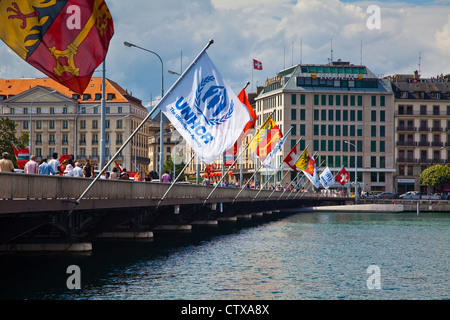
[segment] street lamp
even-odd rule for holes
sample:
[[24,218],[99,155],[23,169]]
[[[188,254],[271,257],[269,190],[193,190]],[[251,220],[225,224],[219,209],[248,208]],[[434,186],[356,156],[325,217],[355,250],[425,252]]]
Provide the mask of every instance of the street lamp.
[[[129,42],[125,41],[124,45],[128,47],[135,47],[142,50],[146,51],[155,55],[158,57],[161,63],[161,99],[163,98],[164,94],[164,79],[163,74],[164,72],[163,61],[159,55],[157,53],[147,49],[138,46]],[[162,176],[163,167],[164,151],[164,143],[163,139],[164,139],[163,133],[164,129],[164,124],[162,111],[160,111],[160,176]]]
[[357,169],[357,148],[355,144],[348,142],[350,141],[345,140],[344,142],[350,145],[354,146],[355,152],[355,204],[357,204],[358,198],[358,186]]
[[52,94],[57,92],[57,90],[52,90],[54,91],[48,92],[46,93],[36,97],[33,99],[30,105],[30,131],[29,142],[29,146],[30,158],[33,153],[32,150],[32,107],[34,102],[39,98]]

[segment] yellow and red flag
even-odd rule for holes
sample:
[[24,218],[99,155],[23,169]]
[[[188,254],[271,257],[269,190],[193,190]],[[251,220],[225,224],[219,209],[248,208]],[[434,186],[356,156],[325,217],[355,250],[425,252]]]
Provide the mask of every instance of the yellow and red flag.
[[51,78],[69,88],[74,92],[82,94],[88,85],[94,71],[105,58],[114,30],[112,17],[104,0],[0,0],[0,38],[17,54],[27,62]]
[[299,158],[295,164],[295,165],[298,169],[311,175],[313,175],[314,174],[315,162],[309,155],[306,149]]
[[264,161],[267,156],[276,145],[280,141],[283,136],[282,132],[270,116],[269,116],[258,130],[252,140],[249,146],[251,150],[257,154],[261,161]]

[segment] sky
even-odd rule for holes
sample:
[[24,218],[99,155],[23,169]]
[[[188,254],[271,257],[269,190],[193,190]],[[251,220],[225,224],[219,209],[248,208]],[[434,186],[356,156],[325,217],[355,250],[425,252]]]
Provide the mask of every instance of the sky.
[[[168,69],[179,73],[185,70],[211,38],[215,43],[206,51],[225,79],[237,94],[248,81],[252,82],[246,92],[250,92],[283,69],[300,63],[309,64],[327,64],[333,49],[333,61],[340,59],[355,64],[362,63],[377,75],[411,74],[420,67],[422,77],[450,74],[450,0],[420,1],[362,1],[340,0],[214,0],[105,0],[113,17],[115,31],[106,59],[106,76],[143,101],[144,106],[149,106],[161,97],[161,63],[157,56],[137,48],[124,47],[123,42],[127,41],[157,53],[163,60],[164,93],[168,91],[178,76],[170,74]],[[42,73],[29,65],[8,48],[4,43],[0,41],[0,78],[45,77]],[[379,29],[369,28],[366,21],[374,22],[374,11],[367,12],[368,7],[374,5],[379,6]],[[252,58],[262,62],[263,71],[253,70]],[[101,66],[93,75],[101,77]]]

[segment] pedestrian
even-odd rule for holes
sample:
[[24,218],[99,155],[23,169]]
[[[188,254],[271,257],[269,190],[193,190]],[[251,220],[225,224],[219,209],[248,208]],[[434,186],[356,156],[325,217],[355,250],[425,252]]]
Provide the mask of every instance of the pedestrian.
[[142,181],[142,177],[140,176],[139,172],[136,172],[134,177],[134,181]]
[[83,177],[83,173],[82,164],[81,162],[77,162],[76,161],[75,166],[73,170],[73,177]]
[[73,168],[72,163],[71,165],[68,159],[66,159],[65,161],[64,159],[63,165],[65,165],[64,176],[72,177],[73,175]]
[[146,182],[151,182],[152,180],[151,174],[148,172],[147,171],[144,179]]
[[52,167],[48,162],[47,164],[47,159],[45,158],[39,162],[38,173],[38,174],[49,175],[54,175],[55,173],[55,172]]
[[94,170],[93,166],[88,158],[87,160],[86,158],[86,163],[83,169],[83,173],[84,177],[89,178],[95,177],[94,176]]
[[14,172],[14,166],[13,162],[9,159],[9,155],[8,152],[3,152],[2,157],[2,158],[0,161],[0,172]]
[[130,179],[128,172],[127,174],[126,168],[124,168],[122,173],[120,175],[120,179],[123,180],[129,180],[129,177]]
[[24,173],[33,174],[37,174],[38,172],[38,164],[35,160],[35,155],[31,155],[30,160],[25,164],[24,169]]
[[162,176],[162,182],[166,183],[170,183],[171,181],[171,177],[168,172],[167,170]]
[[114,180],[120,179],[119,178],[120,176],[119,175],[117,167],[115,167],[112,169],[112,173],[110,175],[109,179]]
[[54,152],[52,156],[52,159],[47,162],[52,166],[54,173],[55,171],[55,175],[60,175],[64,172],[61,169],[61,165],[59,160],[58,159],[58,153]]

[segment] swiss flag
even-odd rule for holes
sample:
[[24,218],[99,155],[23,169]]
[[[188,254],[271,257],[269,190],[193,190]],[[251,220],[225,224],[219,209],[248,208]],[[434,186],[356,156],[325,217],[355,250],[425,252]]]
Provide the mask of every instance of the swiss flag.
[[335,180],[342,185],[345,185],[350,180],[350,176],[349,174],[344,167],[343,167],[339,174],[336,176]]
[[295,145],[288,154],[285,158],[284,161],[290,167],[295,171],[298,172],[298,169],[296,165],[296,162],[298,159],[297,145]]
[[263,70],[263,67],[261,62],[257,60],[253,59],[254,69],[259,70]]

